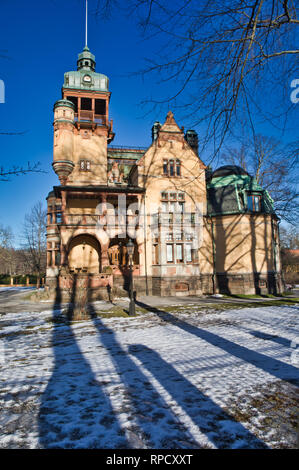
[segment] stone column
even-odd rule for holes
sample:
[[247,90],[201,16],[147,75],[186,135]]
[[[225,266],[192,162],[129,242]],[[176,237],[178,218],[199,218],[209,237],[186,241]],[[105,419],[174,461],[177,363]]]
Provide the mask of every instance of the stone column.
[[[108,255],[109,241],[105,244],[101,244],[101,261],[102,271],[105,266],[109,266],[109,259]],[[102,195],[102,199],[103,217],[106,217],[107,207],[106,208],[107,199],[107,195],[106,193]]]
[[66,193],[67,192],[63,191],[61,192],[62,206],[61,204],[62,213],[62,220],[63,224],[67,224],[66,207]]
[[62,242],[60,246],[61,260],[61,266],[64,266],[66,263],[66,248],[64,244],[63,246]]
[[55,250],[52,250],[52,265],[53,267],[56,266],[55,259]]

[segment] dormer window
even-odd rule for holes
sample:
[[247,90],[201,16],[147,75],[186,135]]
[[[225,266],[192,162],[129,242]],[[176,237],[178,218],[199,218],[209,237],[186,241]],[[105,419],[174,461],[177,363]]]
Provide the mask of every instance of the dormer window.
[[248,197],[247,202],[248,200],[248,210],[252,212],[260,212],[261,210],[261,196],[259,195],[249,194]]

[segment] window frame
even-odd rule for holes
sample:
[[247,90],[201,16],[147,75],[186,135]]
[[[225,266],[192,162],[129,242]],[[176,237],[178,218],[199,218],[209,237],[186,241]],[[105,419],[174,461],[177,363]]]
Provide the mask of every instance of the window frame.
[[[175,256],[176,261],[176,264],[183,264],[184,262],[184,244],[182,243],[176,243],[175,246],[175,251],[176,257]],[[181,257],[180,259],[178,256],[178,248],[180,249]]]
[[[261,194],[258,194],[248,193],[247,198],[247,207],[250,212],[255,212],[253,213],[261,212],[262,210],[262,198]],[[258,209],[257,207],[255,199],[257,198],[258,200]],[[249,204],[249,201],[251,201],[251,204]]]
[[[174,244],[172,243],[166,243],[166,260],[168,264],[174,264]],[[171,249],[171,260],[168,259],[168,247],[172,248]]]
[[91,161],[87,159],[82,159],[79,161],[79,165],[80,171],[85,172],[83,171],[87,172],[91,171]]

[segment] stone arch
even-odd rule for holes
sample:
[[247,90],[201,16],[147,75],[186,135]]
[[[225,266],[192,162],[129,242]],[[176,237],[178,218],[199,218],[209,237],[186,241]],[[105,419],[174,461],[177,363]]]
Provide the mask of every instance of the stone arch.
[[97,274],[101,272],[101,246],[97,238],[89,234],[83,233],[75,236],[70,239],[68,245],[67,253],[68,265],[71,272],[85,272],[93,274]]

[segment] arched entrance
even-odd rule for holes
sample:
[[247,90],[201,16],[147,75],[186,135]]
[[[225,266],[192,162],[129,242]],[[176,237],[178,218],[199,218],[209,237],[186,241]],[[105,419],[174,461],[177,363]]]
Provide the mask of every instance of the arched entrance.
[[90,235],[86,234],[82,234],[75,237],[70,241],[68,252],[68,265],[71,272],[81,273],[86,273],[97,274],[101,272],[101,248],[99,243],[96,238]]

